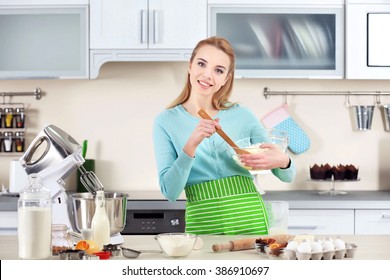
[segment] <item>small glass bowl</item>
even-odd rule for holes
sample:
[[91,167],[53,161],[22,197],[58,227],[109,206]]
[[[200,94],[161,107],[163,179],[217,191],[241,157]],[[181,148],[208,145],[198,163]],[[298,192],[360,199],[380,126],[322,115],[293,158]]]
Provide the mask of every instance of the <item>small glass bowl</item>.
[[161,249],[166,256],[173,257],[186,257],[191,253],[193,249],[197,239],[197,235],[188,233],[164,233],[162,234],[158,234],[155,238],[158,242]]

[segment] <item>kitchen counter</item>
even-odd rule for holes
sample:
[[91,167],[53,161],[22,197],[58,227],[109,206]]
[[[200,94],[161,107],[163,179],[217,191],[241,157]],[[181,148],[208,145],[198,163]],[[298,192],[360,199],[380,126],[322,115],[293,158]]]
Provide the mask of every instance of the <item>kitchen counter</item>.
[[[225,243],[231,240],[235,240],[243,238],[247,238],[250,236],[227,236],[205,235],[201,237],[204,244],[202,248],[198,250],[194,250],[190,255],[180,259],[197,260],[255,260],[268,259],[266,256],[258,254],[255,249],[230,252],[231,251],[213,252],[211,248],[213,244]],[[390,260],[390,235],[345,235],[340,237],[346,242],[354,243],[358,246],[353,260]],[[153,235],[133,235],[129,236],[124,236],[124,242],[123,246],[130,248],[139,250],[146,249],[159,249],[158,244]],[[18,247],[17,236],[0,236],[0,259],[3,260],[9,259],[14,260],[18,260]],[[139,260],[170,259],[162,254],[156,253],[144,253],[139,256]],[[122,255],[112,258],[113,260],[118,259],[126,259]],[[315,236],[322,239],[328,236]],[[58,256],[53,256],[53,259],[59,259]]]
[[[390,209],[390,191],[350,191],[345,195],[329,196],[319,195],[317,191],[267,191],[263,197],[264,200],[281,200],[289,202],[290,209],[309,209],[313,208],[318,209]],[[127,205],[128,209],[148,210],[159,209],[185,209],[185,197],[181,196],[179,200],[172,202],[166,201],[159,191],[148,191],[144,192],[137,191],[133,192],[127,192],[129,201]],[[14,196],[0,196],[0,211],[16,211],[18,198]]]

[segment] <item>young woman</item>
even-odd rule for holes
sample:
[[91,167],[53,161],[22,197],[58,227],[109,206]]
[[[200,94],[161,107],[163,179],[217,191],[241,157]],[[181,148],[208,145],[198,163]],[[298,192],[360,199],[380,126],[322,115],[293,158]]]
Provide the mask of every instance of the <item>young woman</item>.
[[[226,39],[219,37],[212,37],[199,42],[195,48],[190,59],[186,84],[180,95],[161,113],[155,119],[153,136],[160,187],[163,195],[170,201],[175,201],[184,190],[187,198],[186,213],[186,232],[198,234],[268,234],[267,214],[263,201],[254,184],[253,179],[248,170],[239,166],[231,157],[226,143],[216,132],[216,128],[221,128],[234,140],[251,136],[254,132],[263,131],[265,138],[265,130],[254,114],[244,107],[229,101],[234,79],[235,59],[233,49]],[[291,182],[295,176],[295,165],[286,154],[273,144],[265,143],[261,146],[269,150],[258,154],[245,154],[241,156],[241,163],[254,169],[271,169],[273,174],[285,182]],[[202,119],[197,112],[201,109],[205,110],[214,120]]]

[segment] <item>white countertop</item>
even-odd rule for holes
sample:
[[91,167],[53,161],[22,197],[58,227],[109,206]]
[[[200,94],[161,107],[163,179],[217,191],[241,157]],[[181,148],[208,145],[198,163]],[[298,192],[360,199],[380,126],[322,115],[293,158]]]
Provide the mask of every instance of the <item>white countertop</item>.
[[[232,251],[213,252],[211,248],[213,244],[225,243],[232,240],[251,237],[249,236],[227,236],[205,235],[201,237],[204,244],[202,248],[198,250],[194,250],[189,256],[181,258],[187,260],[254,260],[269,259],[264,255],[258,254],[255,249],[239,251]],[[390,235],[345,235],[340,237],[346,242],[355,244],[358,246],[353,260],[390,260]],[[125,235],[123,246],[133,249],[139,250],[148,249],[159,249],[158,244],[153,235]],[[0,236],[0,260],[18,260],[18,247],[17,236]],[[139,260],[171,259],[159,253],[144,253],[139,256]],[[125,259],[122,255],[111,259]],[[316,238],[322,239],[329,236],[316,236]],[[53,259],[59,259],[58,256],[53,256]],[[347,261],[352,259],[343,259]]]

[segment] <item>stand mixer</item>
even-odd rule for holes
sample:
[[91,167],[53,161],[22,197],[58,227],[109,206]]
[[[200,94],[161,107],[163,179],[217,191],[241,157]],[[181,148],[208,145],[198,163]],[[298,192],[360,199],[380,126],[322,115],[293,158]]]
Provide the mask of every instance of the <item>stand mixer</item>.
[[86,171],[81,165],[86,161],[82,156],[82,148],[75,139],[59,128],[53,125],[47,125],[35,138],[19,161],[28,175],[34,173],[38,173],[41,177],[43,186],[50,190],[52,201],[52,224],[64,224],[73,229],[68,212],[68,197],[65,191],[65,184],[64,179],[70,175],[78,167],[82,174],[81,181],[84,185],[91,193],[95,194],[96,190],[103,190],[103,187],[94,173]]

